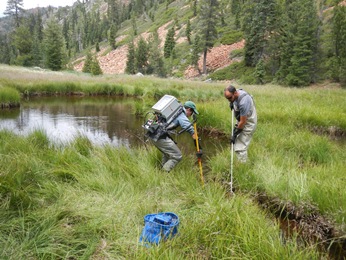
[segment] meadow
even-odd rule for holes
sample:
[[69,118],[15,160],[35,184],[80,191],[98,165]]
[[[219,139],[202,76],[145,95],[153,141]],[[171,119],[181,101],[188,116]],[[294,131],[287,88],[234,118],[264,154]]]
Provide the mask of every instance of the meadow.
[[[312,210],[330,221],[345,240],[346,193],[344,188],[346,184],[345,172],[346,166],[345,142],[346,116],[345,90],[332,84],[301,88],[292,88],[273,85],[237,85],[254,95],[259,118],[258,126],[249,150],[249,161],[246,165],[234,161],[233,174],[235,192],[230,194],[228,183],[230,179],[230,149],[222,149],[208,158],[203,158],[205,185],[201,185],[198,168],[194,154],[184,156],[183,161],[169,174],[163,173],[159,166],[160,154],[153,146],[131,149],[93,146],[87,139],[80,137],[66,147],[52,144],[44,133],[37,131],[25,137],[5,131],[0,131],[0,249],[0,258],[5,259],[209,259],[320,259],[324,253],[319,251],[317,243],[300,243],[295,232],[289,237],[284,237],[279,221],[269,212],[261,208],[254,198],[260,192],[283,203],[289,203],[308,212]],[[70,72],[51,72],[0,65],[0,93],[4,90],[18,93],[22,98],[29,95],[122,95],[135,100],[132,112],[142,116],[163,94],[172,94],[182,101],[189,99],[195,102],[200,113],[198,121],[200,129],[218,135],[229,136],[231,131],[231,113],[222,92],[229,82],[206,82],[119,75],[105,75],[96,77]],[[166,211],[177,213],[180,219],[179,235],[157,246],[148,248],[137,243],[143,227],[143,217],[147,214]]]

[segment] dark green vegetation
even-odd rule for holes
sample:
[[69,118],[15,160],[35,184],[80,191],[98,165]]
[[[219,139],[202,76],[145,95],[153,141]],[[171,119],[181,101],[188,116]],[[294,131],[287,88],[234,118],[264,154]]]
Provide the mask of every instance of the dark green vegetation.
[[[129,47],[126,73],[133,74],[140,72],[146,74],[154,74],[162,77],[171,76],[181,77],[189,65],[196,66],[199,57],[203,57],[203,67],[201,72],[214,79],[236,79],[242,83],[253,84],[275,83],[287,85],[302,86],[329,80],[346,85],[346,6],[340,4],[341,0],[328,0],[324,1],[302,0],[285,1],[277,0],[243,1],[237,0],[165,1],[161,0],[131,1],[102,0],[76,2],[72,7],[52,8],[42,8],[24,12],[22,0],[7,0],[8,16],[0,20],[0,25],[3,29],[0,33],[0,62],[13,65],[30,66],[38,66],[54,70],[69,69],[77,58],[91,52],[99,52],[100,47],[106,48],[110,51],[124,45]],[[206,60],[210,48],[222,44],[231,44],[241,40],[246,39],[246,45],[241,56],[242,62],[239,66],[231,66],[219,72],[207,71]],[[163,24],[168,31],[161,49],[157,31]],[[103,72],[96,67],[93,71],[87,67],[85,71],[97,75]],[[186,37],[186,41],[178,42],[177,38]],[[143,33],[151,33],[149,38],[144,38]]]
[[6,87],[2,87],[1,83],[0,86],[0,108],[3,109],[8,108],[15,107],[19,106],[20,102],[20,96],[19,92],[12,88]]
[[[81,137],[63,148],[50,143],[44,133],[37,131],[26,137],[17,136],[4,130],[0,132],[0,258],[22,259],[26,258],[49,259],[55,258],[86,259],[108,258],[113,259],[202,259],[206,258],[281,259],[320,259],[324,257],[312,242],[306,247],[296,241],[295,234],[283,242],[279,225],[271,215],[259,208],[252,196],[260,191],[284,203],[304,208],[308,214],[312,205],[318,214],[328,219],[341,234],[345,234],[346,197],[344,176],[346,165],[345,149],[346,111],[344,99],[345,91],[335,86],[294,89],[271,85],[241,86],[255,96],[259,118],[259,124],[249,151],[250,163],[243,165],[235,162],[233,176],[236,191],[234,196],[229,195],[230,165],[230,150],[222,148],[212,156],[203,159],[205,186],[201,186],[199,172],[194,154],[187,154],[174,171],[168,175],[161,172],[159,165],[160,153],[150,145],[131,150],[111,147],[95,147],[87,140]],[[200,129],[228,136],[230,132],[230,113],[227,101],[222,97],[224,84],[159,79],[151,77],[119,76],[100,76],[96,78],[85,74],[54,72],[45,72],[0,65],[0,84],[17,91],[23,95],[46,94],[122,95],[135,98],[133,112],[142,115],[164,94],[173,94],[181,100],[191,99],[196,103],[200,114],[198,122]],[[161,211],[172,211],[180,217],[179,236],[159,246],[148,249],[138,245],[144,215]],[[316,235],[317,243],[326,243]]]

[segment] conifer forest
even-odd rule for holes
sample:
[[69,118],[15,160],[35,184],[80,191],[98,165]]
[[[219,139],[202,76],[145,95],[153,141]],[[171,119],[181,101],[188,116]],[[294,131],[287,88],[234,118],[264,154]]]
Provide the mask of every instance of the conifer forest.
[[[72,6],[36,8],[27,10],[23,9],[23,0],[7,0],[5,16],[0,19],[0,63],[20,66],[35,67],[57,71],[62,70],[72,70],[78,58],[86,60],[82,71],[96,75],[103,73],[96,55],[102,48],[105,53],[127,45],[125,74],[151,74],[161,77],[182,77],[188,66],[197,67],[199,58],[204,62],[199,70],[200,75],[208,75],[211,79],[224,80],[236,79],[243,83],[256,84],[273,83],[292,86],[305,86],[327,80],[346,86],[346,2],[337,0],[173,0],[77,0]],[[237,62],[225,67],[211,70],[207,68],[206,61],[210,50],[215,46],[233,44],[242,40],[246,41],[243,49],[229,53],[229,58],[237,58]],[[162,39],[158,33],[158,28],[167,23],[167,35]],[[179,37],[186,40],[177,41]]]

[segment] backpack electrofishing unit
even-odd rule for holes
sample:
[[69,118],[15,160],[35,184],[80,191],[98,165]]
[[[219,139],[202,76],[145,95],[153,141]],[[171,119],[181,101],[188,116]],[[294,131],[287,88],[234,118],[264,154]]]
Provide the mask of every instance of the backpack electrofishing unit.
[[[146,135],[149,136],[152,140],[157,141],[160,137],[164,135],[168,135],[169,126],[173,121],[175,119],[184,111],[183,106],[174,96],[168,95],[164,95],[152,108],[153,112],[151,111],[146,114],[145,118],[145,122],[142,126],[146,132]],[[149,113],[153,116],[148,119]]]

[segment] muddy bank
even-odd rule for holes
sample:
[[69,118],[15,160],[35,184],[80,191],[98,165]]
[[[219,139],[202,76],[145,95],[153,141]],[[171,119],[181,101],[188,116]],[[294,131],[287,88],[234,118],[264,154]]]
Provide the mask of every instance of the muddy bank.
[[215,128],[207,127],[201,127],[203,128],[198,128],[198,132],[200,132],[204,134],[206,136],[213,138],[225,138],[229,137],[228,135],[221,131]]
[[346,139],[346,131],[336,126],[322,127],[324,126],[315,126],[311,128],[311,130],[312,132],[319,135],[325,135],[331,138],[332,139],[337,140]]
[[332,222],[321,215],[316,208],[311,205],[305,204],[307,205],[296,206],[292,203],[287,201],[283,201],[277,198],[271,197],[263,193],[259,193],[254,196],[256,201],[260,206],[260,207],[274,215],[278,220],[285,235],[289,237],[294,234],[298,234],[298,238],[306,245],[313,244],[317,244],[321,251],[329,255],[330,259],[346,259],[346,233],[336,229]]
[[[321,126],[314,126],[309,128],[311,132],[318,135],[322,135],[327,136],[332,140],[346,140],[346,130],[336,126],[331,126],[327,127]],[[229,136],[223,132],[215,128],[205,127],[199,130],[201,131],[206,135],[215,138],[228,138]]]
[[0,109],[7,109],[16,108],[20,107],[20,103],[0,103]]

